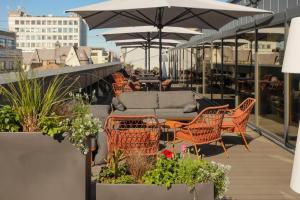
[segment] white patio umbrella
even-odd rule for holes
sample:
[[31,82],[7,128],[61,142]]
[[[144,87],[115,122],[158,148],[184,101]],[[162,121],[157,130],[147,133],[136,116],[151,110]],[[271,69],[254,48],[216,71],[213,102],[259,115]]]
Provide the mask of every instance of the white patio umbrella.
[[[108,41],[118,40],[137,39],[144,39],[150,41],[154,39],[158,39],[158,29],[153,26],[140,26],[138,27],[125,27],[110,29],[109,31],[102,33],[103,37]],[[202,34],[201,32],[195,31],[190,29],[178,27],[164,27],[162,30],[162,37],[163,39],[184,40],[188,40],[193,36]]]
[[[132,45],[147,45],[148,43],[148,41],[143,39],[130,39],[128,40],[117,40],[113,41],[117,46]],[[181,43],[180,41],[167,39],[162,39],[161,42],[161,46],[173,46],[173,47]],[[150,41],[150,45],[159,45],[160,43],[158,39],[157,39]]]
[[[149,53],[150,55],[150,49],[151,45],[150,42],[158,37],[158,31],[156,27],[152,26],[140,26],[136,27],[128,27],[114,28],[109,30],[109,31],[102,33],[103,37],[108,41],[118,40],[135,39],[143,39],[147,41],[148,43],[144,46],[146,46],[145,51],[145,69],[147,72],[147,67],[150,71],[150,58],[148,63],[147,61],[147,57]],[[162,30],[162,38],[165,39],[182,40],[186,41],[188,40],[193,36],[202,34],[200,33],[202,32],[195,31],[190,29],[178,27],[164,27]]]
[[[114,28],[119,27],[142,26],[148,25],[158,28],[158,36],[161,48],[162,29],[167,26],[172,26],[189,28],[208,29],[213,29],[217,30],[226,24],[240,17],[247,16],[251,16],[264,13],[270,13],[270,11],[263,10],[234,4],[226,3],[214,0],[112,0],[81,7],[68,10],[66,11],[76,13],[83,17],[89,26],[90,29],[101,28]],[[162,57],[162,50],[160,47],[159,63],[161,73]]]

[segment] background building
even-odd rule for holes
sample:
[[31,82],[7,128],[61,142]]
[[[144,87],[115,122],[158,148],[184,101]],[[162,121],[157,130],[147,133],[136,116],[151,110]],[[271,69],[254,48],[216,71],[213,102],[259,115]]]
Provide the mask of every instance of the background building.
[[1,31],[0,29],[0,73],[9,71],[16,70],[20,67],[20,63],[22,59],[22,54],[21,50],[16,49],[16,37],[15,33],[11,32]]
[[49,15],[47,16],[31,16],[21,9],[17,9],[17,10],[9,12],[8,19],[8,23],[9,31],[16,33],[16,47],[25,51],[33,51],[36,49],[43,49],[41,48],[54,49],[58,45],[63,47],[70,46],[86,46],[87,42],[87,27],[83,20],[77,15],[63,16],[62,17]]

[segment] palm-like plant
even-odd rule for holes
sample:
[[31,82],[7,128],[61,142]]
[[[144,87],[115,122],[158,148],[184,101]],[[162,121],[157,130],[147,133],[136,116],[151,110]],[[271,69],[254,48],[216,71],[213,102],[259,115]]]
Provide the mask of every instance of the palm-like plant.
[[27,73],[23,72],[19,72],[17,82],[8,84],[7,87],[0,86],[0,94],[7,98],[11,105],[15,111],[20,117],[20,122],[23,128],[23,132],[36,132],[40,130],[39,124],[39,120],[50,115],[53,106],[57,105],[61,103],[67,99],[67,95],[75,82],[65,87],[63,85],[64,81],[65,83],[66,76],[62,77],[57,76],[52,79],[46,84],[44,85],[44,79],[29,78]]

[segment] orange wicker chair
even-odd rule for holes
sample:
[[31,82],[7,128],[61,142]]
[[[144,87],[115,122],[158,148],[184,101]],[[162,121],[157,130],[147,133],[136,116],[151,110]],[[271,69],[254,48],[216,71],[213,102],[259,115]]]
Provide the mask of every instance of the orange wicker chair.
[[246,133],[246,129],[249,117],[252,110],[255,104],[256,100],[253,98],[248,98],[245,100],[236,108],[228,111],[228,114],[225,115],[224,120],[222,125],[222,129],[223,131],[235,133],[241,136],[244,143],[247,149],[250,151],[245,135]]
[[113,86],[113,90],[115,94],[116,97],[120,95],[121,93],[126,92],[130,92],[134,91],[126,84],[118,83],[113,83],[112,86]]
[[116,83],[120,83],[124,84],[128,81],[127,80],[124,76],[124,75],[119,72],[115,72],[117,73],[113,73],[112,76],[115,82]]
[[228,154],[222,139],[221,134],[221,127],[225,113],[228,108],[228,104],[223,106],[213,107],[209,107],[205,109],[193,120],[189,123],[183,123],[174,121],[173,123],[168,122],[168,124],[174,131],[174,136],[173,147],[177,141],[175,140],[179,140],[187,142],[192,143],[195,149],[197,155],[199,158],[199,153],[200,149],[197,149],[197,145],[208,144],[214,142],[220,142],[222,146],[227,157],[228,157]]
[[108,151],[109,155],[118,150],[122,151],[126,155],[130,155],[138,153],[142,155],[157,155],[159,148],[159,140],[161,129],[158,121],[155,116],[109,116],[106,121],[105,126],[105,131],[108,137]]

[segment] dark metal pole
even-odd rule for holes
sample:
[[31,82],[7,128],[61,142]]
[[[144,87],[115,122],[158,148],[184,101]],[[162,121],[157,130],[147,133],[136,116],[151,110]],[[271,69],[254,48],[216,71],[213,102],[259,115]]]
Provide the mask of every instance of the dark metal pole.
[[191,64],[190,68],[191,66],[190,71],[191,69],[190,74],[190,86],[192,90],[192,76],[193,78],[192,74],[193,62],[193,48],[191,48]]
[[148,60],[147,55],[147,45],[145,45],[144,49],[145,47],[145,69],[144,67],[145,71],[144,73],[148,72],[147,71],[147,58]]
[[235,101],[235,105],[237,106],[239,102],[238,101],[238,95],[239,97],[238,92],[238,38],[236,34],[235,35],[235,97],[236,95]]
[[224,103],[224,40],[222,37],[221,42],[221,95],[222,103]]
[[147,43],[148,47],[148,72],[150,72],[150,59],[151,59],[150,55],[151,43],[150,38],[150,34],[149,32],[147,36],[148,42],[147,40],[148,45]]

